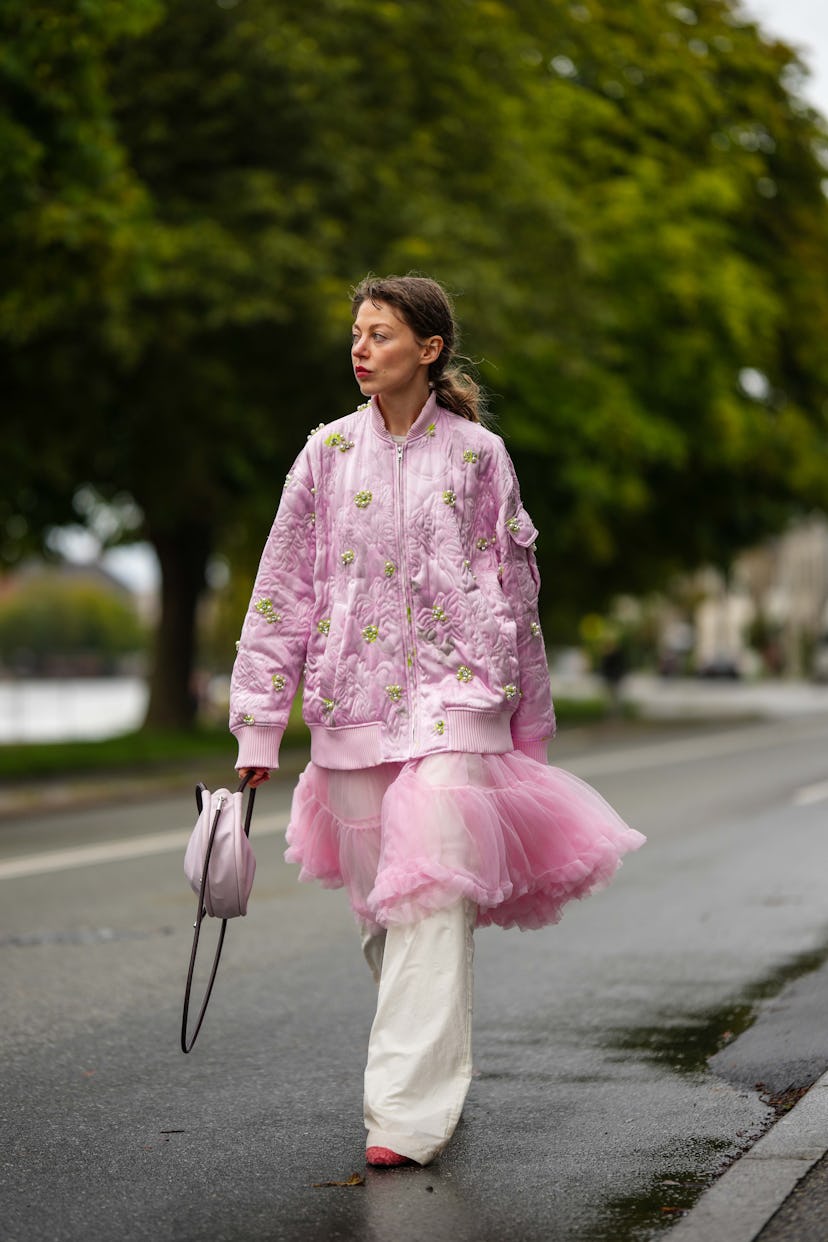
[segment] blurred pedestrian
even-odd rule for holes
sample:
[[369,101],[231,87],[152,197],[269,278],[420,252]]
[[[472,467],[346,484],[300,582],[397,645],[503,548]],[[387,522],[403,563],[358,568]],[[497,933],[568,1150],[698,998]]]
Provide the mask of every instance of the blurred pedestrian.
[[230,725],[239,742],[238,769],[260,783],[277,767],[280,743],[299,678],[304,674],[304,716],[311,733],[311,759],[295,790],[285,858],[301,865],[300,878],[346,888],[361,931],[363,951],[378,984],[378,1005],[369,1041],[364,1098],[368,1164],[429,1163],[449,1141],[461,1113],[471,1076],[472,932],[476,925],[535,928],[558,921],[565,903],[610,882],[622,855],[644,843],[590,786],[547,763],[546,750],[555,725],[537,603],[536,531],[524,506],[504,442],[481,424],[481,392],[456,359],[456,325],[446,292],[432,279],[411,277],[364,280],[353,293],[352,365],[365,402],[353,413],[315,429],[291,470],[257,575],[233,674]]
[[614,636],[607,639],[598,662],[599,671],[607,690],[610,714],[615,717],[622,714],[623,706],[621,695],[621,685],[628,672],[628,661],[626,649],[622,641]]

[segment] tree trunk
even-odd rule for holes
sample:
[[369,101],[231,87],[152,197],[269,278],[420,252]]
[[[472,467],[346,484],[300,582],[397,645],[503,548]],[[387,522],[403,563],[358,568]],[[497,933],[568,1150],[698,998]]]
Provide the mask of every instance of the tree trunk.
[[207,527],[194,526],[180,529],[173,534],[151,533],[150,537],[159,560],[161,569],[161,613],[155,637],[148,709],[145,721],[147,727],[171,729],[190,729],[196,723],[198,696],[194,682],[196,646],[196,623],[198,606],[206,583],[206,568],[211,548],[211,533]]

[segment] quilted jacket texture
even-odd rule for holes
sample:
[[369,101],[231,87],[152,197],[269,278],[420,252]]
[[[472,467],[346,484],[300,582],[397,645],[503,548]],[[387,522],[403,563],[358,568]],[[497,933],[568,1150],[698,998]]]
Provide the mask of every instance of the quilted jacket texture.
[[232,679],[230,725],[239,742],[238,766],[277,767],[280,743],[300,677],[304,674],[303,714],[311,732],[313,761],[328,768],[361,768],[442,751],[501,753],[517,748],[542,761],[555,726],[546,658],[537,609],[539,580],[533,551],[537,533],[521,501],[513,467],[501,437],[438,406],[432,395],[402,444],[390,436],[375,400],[312,433],[291,470],[262,558],[238,648]]

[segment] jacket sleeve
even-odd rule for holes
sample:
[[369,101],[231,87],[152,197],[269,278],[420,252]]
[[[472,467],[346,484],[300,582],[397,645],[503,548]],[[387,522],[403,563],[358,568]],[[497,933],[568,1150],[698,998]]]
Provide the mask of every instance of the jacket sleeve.
[[245,616],[231,681],[230,728],[240,744],[236,768],[255,767],[277,768],[280,745],[305,661],[314,602],[315,522],[313,482],[308,450],[304,449],[288,475],[281,501],[262,555],[249,607]]
[[498,479],[498,511],[496,533],[502,590],[508,599],[516,624],[519,673],[519,704],[511,719],[513,746],[541,762],[547,762],[547,740],[554,735],[556,727],[546,653],[538,614],[539,576],[535,556],[535,543],[539,534],[523,505],[513,465],[504,446],[499,464]]

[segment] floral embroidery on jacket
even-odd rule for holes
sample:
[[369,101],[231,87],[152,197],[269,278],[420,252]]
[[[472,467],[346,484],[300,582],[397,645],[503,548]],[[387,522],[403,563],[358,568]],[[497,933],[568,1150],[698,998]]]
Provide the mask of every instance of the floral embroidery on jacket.
[[282,620],[282,615],[275,610],[272,599],[268,598],[262,598],[256,602],[254,606],[256,611],[262,615],[268,624],[275,624]]

